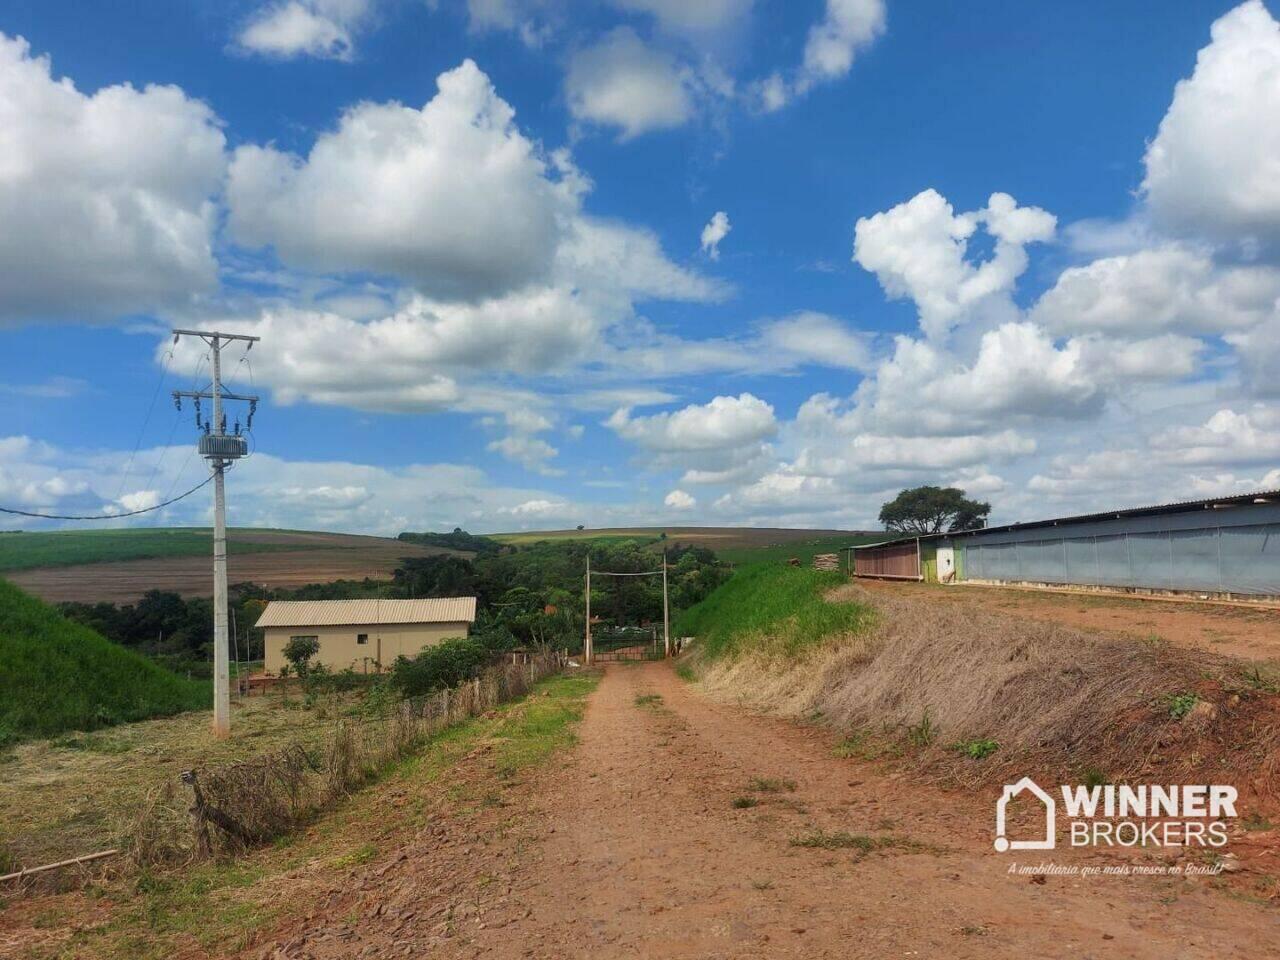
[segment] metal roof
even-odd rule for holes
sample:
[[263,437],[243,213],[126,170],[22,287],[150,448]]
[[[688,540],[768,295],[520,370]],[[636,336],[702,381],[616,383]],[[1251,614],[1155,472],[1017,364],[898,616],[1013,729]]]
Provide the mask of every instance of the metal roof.
[[920,539],[929,539],[961,536],[1058,526],[1147,515],[1184,513],[1250,504],[1280,501],[1280,490],[1268,490],[1230,496],[1171,502],[1165,504],[1132,508],[1043,520],[1022,522],[932,534],[921,534],[899,537],[873,544],[853,546],[845,548],[851,550],[864,549]]
[[257,627],[287,627],[474,622],[476,615],[476,597],[418,599],[373,599],[310,601],[270,601],[256,624]]

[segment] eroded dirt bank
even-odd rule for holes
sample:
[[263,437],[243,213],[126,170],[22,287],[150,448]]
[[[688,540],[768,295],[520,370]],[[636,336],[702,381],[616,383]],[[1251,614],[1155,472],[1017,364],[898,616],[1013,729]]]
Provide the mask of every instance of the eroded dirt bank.
[[[1041,878],[1008,875],[1013,856],[991,850],[991,797],[941,792],[890,775],[866,762],[836,759],[827,734],[704,700],[663,664],[611,667],[590,700],[577,743],[561,763],[510,789],[455,827],[444,824],[330,892],[307,920],[258,939],[248,957],[804,957],[1261,957],[1273,950],[1280,933],[1280,910],[1210,889],[1211,880],[1159,877]],[[793,845],[794,839],[827,840],[840,831],[874,840],[874,848]]]

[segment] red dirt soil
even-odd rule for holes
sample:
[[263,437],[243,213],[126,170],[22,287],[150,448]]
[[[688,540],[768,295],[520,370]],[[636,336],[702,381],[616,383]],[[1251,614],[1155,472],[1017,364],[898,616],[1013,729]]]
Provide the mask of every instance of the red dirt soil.
[[1056,622],[1076,628],[1122,634],[1131,638],[1158,637],[1175,644],[1254,661],[1280,660],[1280,608],[1226,603],[1214,604],[1175,600],[1141,599],[1099,594],[970,585],[945,585],[861,579],[856,582],[868,590],[944,602],[979,605],[983,610],[1004,612],[1019,617]]
[[[500,802],[479,805],[462,818],[439,819],[398,850],[324,890],[292,887],[292,896],[316,901],[305,920],[287,923],[253,944],[243,955],[264,958],[432,957],[447,958],[773,958],[996,957],[1255,958],[1274,955],[1280,932],[1280,909],[1215,889],[1221,878],[1019,876],[1008,873],[1012,862],[1123,863],[1065,850],[998,855],[992,848],[992,808],[998,789],[972,795],[940,791],[873,764],[833,758],[830,734],[709,702],[676,678],[668,663],[609,667],[588,705],[577,746],[559,763],[503,790]],[[1272,830],[1232,837],[1245,871],[1232,877],[1273,878],[1279,870]],[[861,855],[856,849],[805,848],[790,842],[817,830],[894,838],[894,844]],[[795,783],[769,792],[751,784],[757,776]],[[737,809],[734,798],[753,796],[758,805]]]

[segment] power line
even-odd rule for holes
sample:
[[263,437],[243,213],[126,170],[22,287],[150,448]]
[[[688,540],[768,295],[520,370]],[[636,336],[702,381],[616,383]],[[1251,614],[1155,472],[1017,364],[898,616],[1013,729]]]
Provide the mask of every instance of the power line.
[[159,394],[166,378],[170,363],[174,354],[174,348],[170,347],[166,354],[160,375],[150,400],[144,420],[138,434],[135,444],[122,473],[117,494],[114,499],[118,500],[122,494],[151,417]]
[[152,506],[128,512],[97,515],[56,515],[32,512],[4,507],[0,507],[0,512],[33,518],[61,520],[97,520],[118,519],[142,514],[154,511],[177,502],[193,494],[210,483],[215,478],[211,475],[196,486],[177,496]]

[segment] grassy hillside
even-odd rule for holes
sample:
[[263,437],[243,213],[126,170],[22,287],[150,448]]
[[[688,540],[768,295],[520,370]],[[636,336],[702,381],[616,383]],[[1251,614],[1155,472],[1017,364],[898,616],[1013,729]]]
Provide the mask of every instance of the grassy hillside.
[[[212,555],[212,531],[207,528],[155,528],[151,529],[77,530],[42,532],[11,532],[0,534],[0,572],[25,570],[43,567],[60,567],[111,561]],[[275,543],[260,539],[241,539],[234,530],[228,537],[229,553],[251,553],[302,548],[303,544]]]
[[108,641],[93,630],[71,622],[51,608],[0,579],[0,743],[31,737],[49,736],[68,729],[88,729],[205,707],[210,701],[209,685],[178,677],[142,657]]
[[847,581],[842,574],[777,564],[763,564],[744,567],[705,599],[679,616],[673,628],[676,636],[695,636],[703,656],[714,660],[762,648],[791,655],[832,635],[862,630],[870,618],[867,608],[856,602],[824,602],[823,594]]

